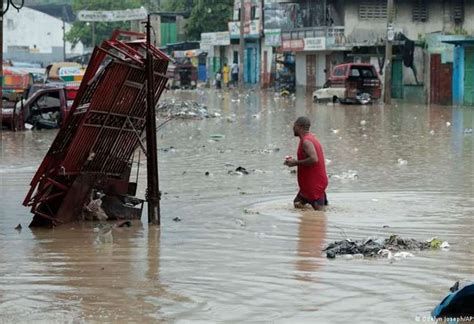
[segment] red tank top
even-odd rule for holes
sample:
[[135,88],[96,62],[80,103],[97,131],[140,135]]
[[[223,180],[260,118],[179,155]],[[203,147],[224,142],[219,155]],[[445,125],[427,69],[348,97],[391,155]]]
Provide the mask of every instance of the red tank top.
[[300,190],[299,194],[309,201],[319,200],[325,192],[328,185],[328,180],[326,172],[324,154],[321,145],[314,135],[308,132],[300,141],[298,148],[297,155],[298,160],[302,160],[308,157],[303,149],[303,142],[306,140],[310,141],[314,146],[318,157],[318,162],[310,166],[298,165],[297,168],[298,183]]

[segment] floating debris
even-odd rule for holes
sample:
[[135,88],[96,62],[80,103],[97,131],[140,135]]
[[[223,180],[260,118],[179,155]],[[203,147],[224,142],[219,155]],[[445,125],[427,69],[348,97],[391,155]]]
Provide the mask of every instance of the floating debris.
[[401,158],[400,158],[396,161],[398,161],[398,165],[402,166],[407,165],[408,162],[406,162],[408,161]]
[[248,175],[250,173],[243,167],[240,166],[236,168],[235,171],[238,172],[242,172],[240,173],[244,174]]
[[120,227],[118,228],[127,227],[131,227],[131,221],[127,220],[122,220],[124,221],[120,221],[115,224],[115,227]]
[[363,240],[357,240],[353,241],[349,239],[334,242],[330,244],[323,250],[326,254],[327,258],[334,258],[338,255],[352,255],[361,254],[366,257],[373,257],[400,258],[412,257],[412,253],[400,253],[406,251],[410,251],[432,249],[440,249],[442,244],[439,240],[433,238],[433,239],[421,242],[415,239],[404,239],[396,235],[391,235],[388,239],[378,238],[370,238]]
[[195,101],[187,100],[166,99],[162,99],[158,105],[157,112],[160,117],[176,118],[189,119],[202,119],[211,117],[216,118],[221,115],[218,113],[208,114],[208,107]]
[[175,217],[174,219],[173,217],[173,221],[178,222],[182,221],[181,220],[179,217]]
[[210,137],[212,140],[217,141],[222,140],[220,139],[225,139],[225,135],[219,134],[211,134]]
[[97,228],[99,229],[98,230],[98,234],[96,242],[99,243],[113,243],[112,226],[108,225]]
[[22,229],[22,225],[20,224],[18,224],[14,229],[18,231],[21,231]]
[[332,179],[347,180],[357,180],[359,177],[357,171],[353,170],[348,170],[347,172],[343,172],[339,175],[330,175],[328,176]]

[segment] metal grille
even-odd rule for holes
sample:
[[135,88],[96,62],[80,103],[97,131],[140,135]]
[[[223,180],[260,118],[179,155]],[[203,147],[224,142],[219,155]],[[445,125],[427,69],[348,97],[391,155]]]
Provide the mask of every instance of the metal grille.
[[[129,168],[133,153],[139,146],[143,146],[141,137],[146,124],[146,85],[145,62],[146,48],[144,35],[126,32],[116,32],[111,40],[105,42],[94,50],[74,103],[64,123],[32,181],[30,190],[24,200],[24,205],[32,206],[32,214],[51,221],[53,225],[61,221],[57,214],[62,205],[62,200],[73,186],[76,178],[84,175],[106,177],[120,178]],[[166,74],[169,58],[153,46],[150,50],[154,58],[154,82],[156,103],[164,90],[167,81]],[[126,33],[140,36],[138,40],[124,41],[117,38]]]
[[[387,19],[387,4],[385,0],[362,0],[359,5],[359,20],[376,20]],[[392,12],[392,16],[395,17],[395,8]]]
[[426,4],[426,0],[415,0],[413,3],[412,18],[414,22],[424,22],[428,21],[429,16],[428,9]]

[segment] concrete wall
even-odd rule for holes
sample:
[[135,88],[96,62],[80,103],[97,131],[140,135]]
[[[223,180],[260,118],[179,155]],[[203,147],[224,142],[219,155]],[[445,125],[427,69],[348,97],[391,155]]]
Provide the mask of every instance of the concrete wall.
[[[31,9],[27,7],[23,7],[19,12],[11,8],[4,16],[4,52],[8,52],[8,47],[13,46],[24,46],[38,53],[52,53],[54,48],[63,47],[63,32],[62,28],[63,24],[61,20],[38,11]],[[74,49],[68,41],[66,44],[66,53],[69,54],[79,55],[83,54],[83,47],[81,43],[77,44]],[[70,30],[71,26],[69,23],[65,25],[66,32]]]
[[[435,0],[425,1],[428,7],[429,17],[428,22],[413,22],[412,15],[413,2],[408,0],[395,1],[396,5],[394,24],[395,29],[401,29],[406,36],[413,40],[417,40],[421,36],[428,33],[441,32],[454,33],[455,27],[450,15],[450,5],[448,2],[444,3],[440,0]],[[370,42],[376,39],[385,38],[386,20],[359,20],[359,5],[360,1],[352,1],[346,0],[344,4],[345,34],[347,41],[356,40],[361,44],[364,40]],[[465,18],[462,28],[472,35],[474,32],[474,20],[470,19],[474,14],[474,2],[465,1]]]

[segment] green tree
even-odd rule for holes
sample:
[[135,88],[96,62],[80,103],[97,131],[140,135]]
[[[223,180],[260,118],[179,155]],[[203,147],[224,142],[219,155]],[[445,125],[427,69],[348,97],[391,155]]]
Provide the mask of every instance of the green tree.
[[191,39],[200,40],[200,34],[204,32],[209,32],[228,31],[228,22],[232,17],[233,6],[234,0],[195,0],[191,14],[186,26],[187,35]]
[[186,25],[186,33],[189,39],[200,40],[200,33],[207,32],[228,31],[228,22],[232,17],[232,13],[234,0],[168,0],[162,3],[162,11],[176,11],[183,12],[192,10]]
[[[72,5],[74,11],[77,12],[81,10],[118,10],[139,8],[141,5],[141,0],[73,0]],[[92,23],[83,22],[76,20],[70,30],[66,35],[66,40],[75,45],[80,41],[86,46],[92,46]],[[119,29],[130,30],[130,22],[126,21],[127,22],[96,22],[95,25],[96,45],[99,44],[104,40],[109,38],[115,29]]]

